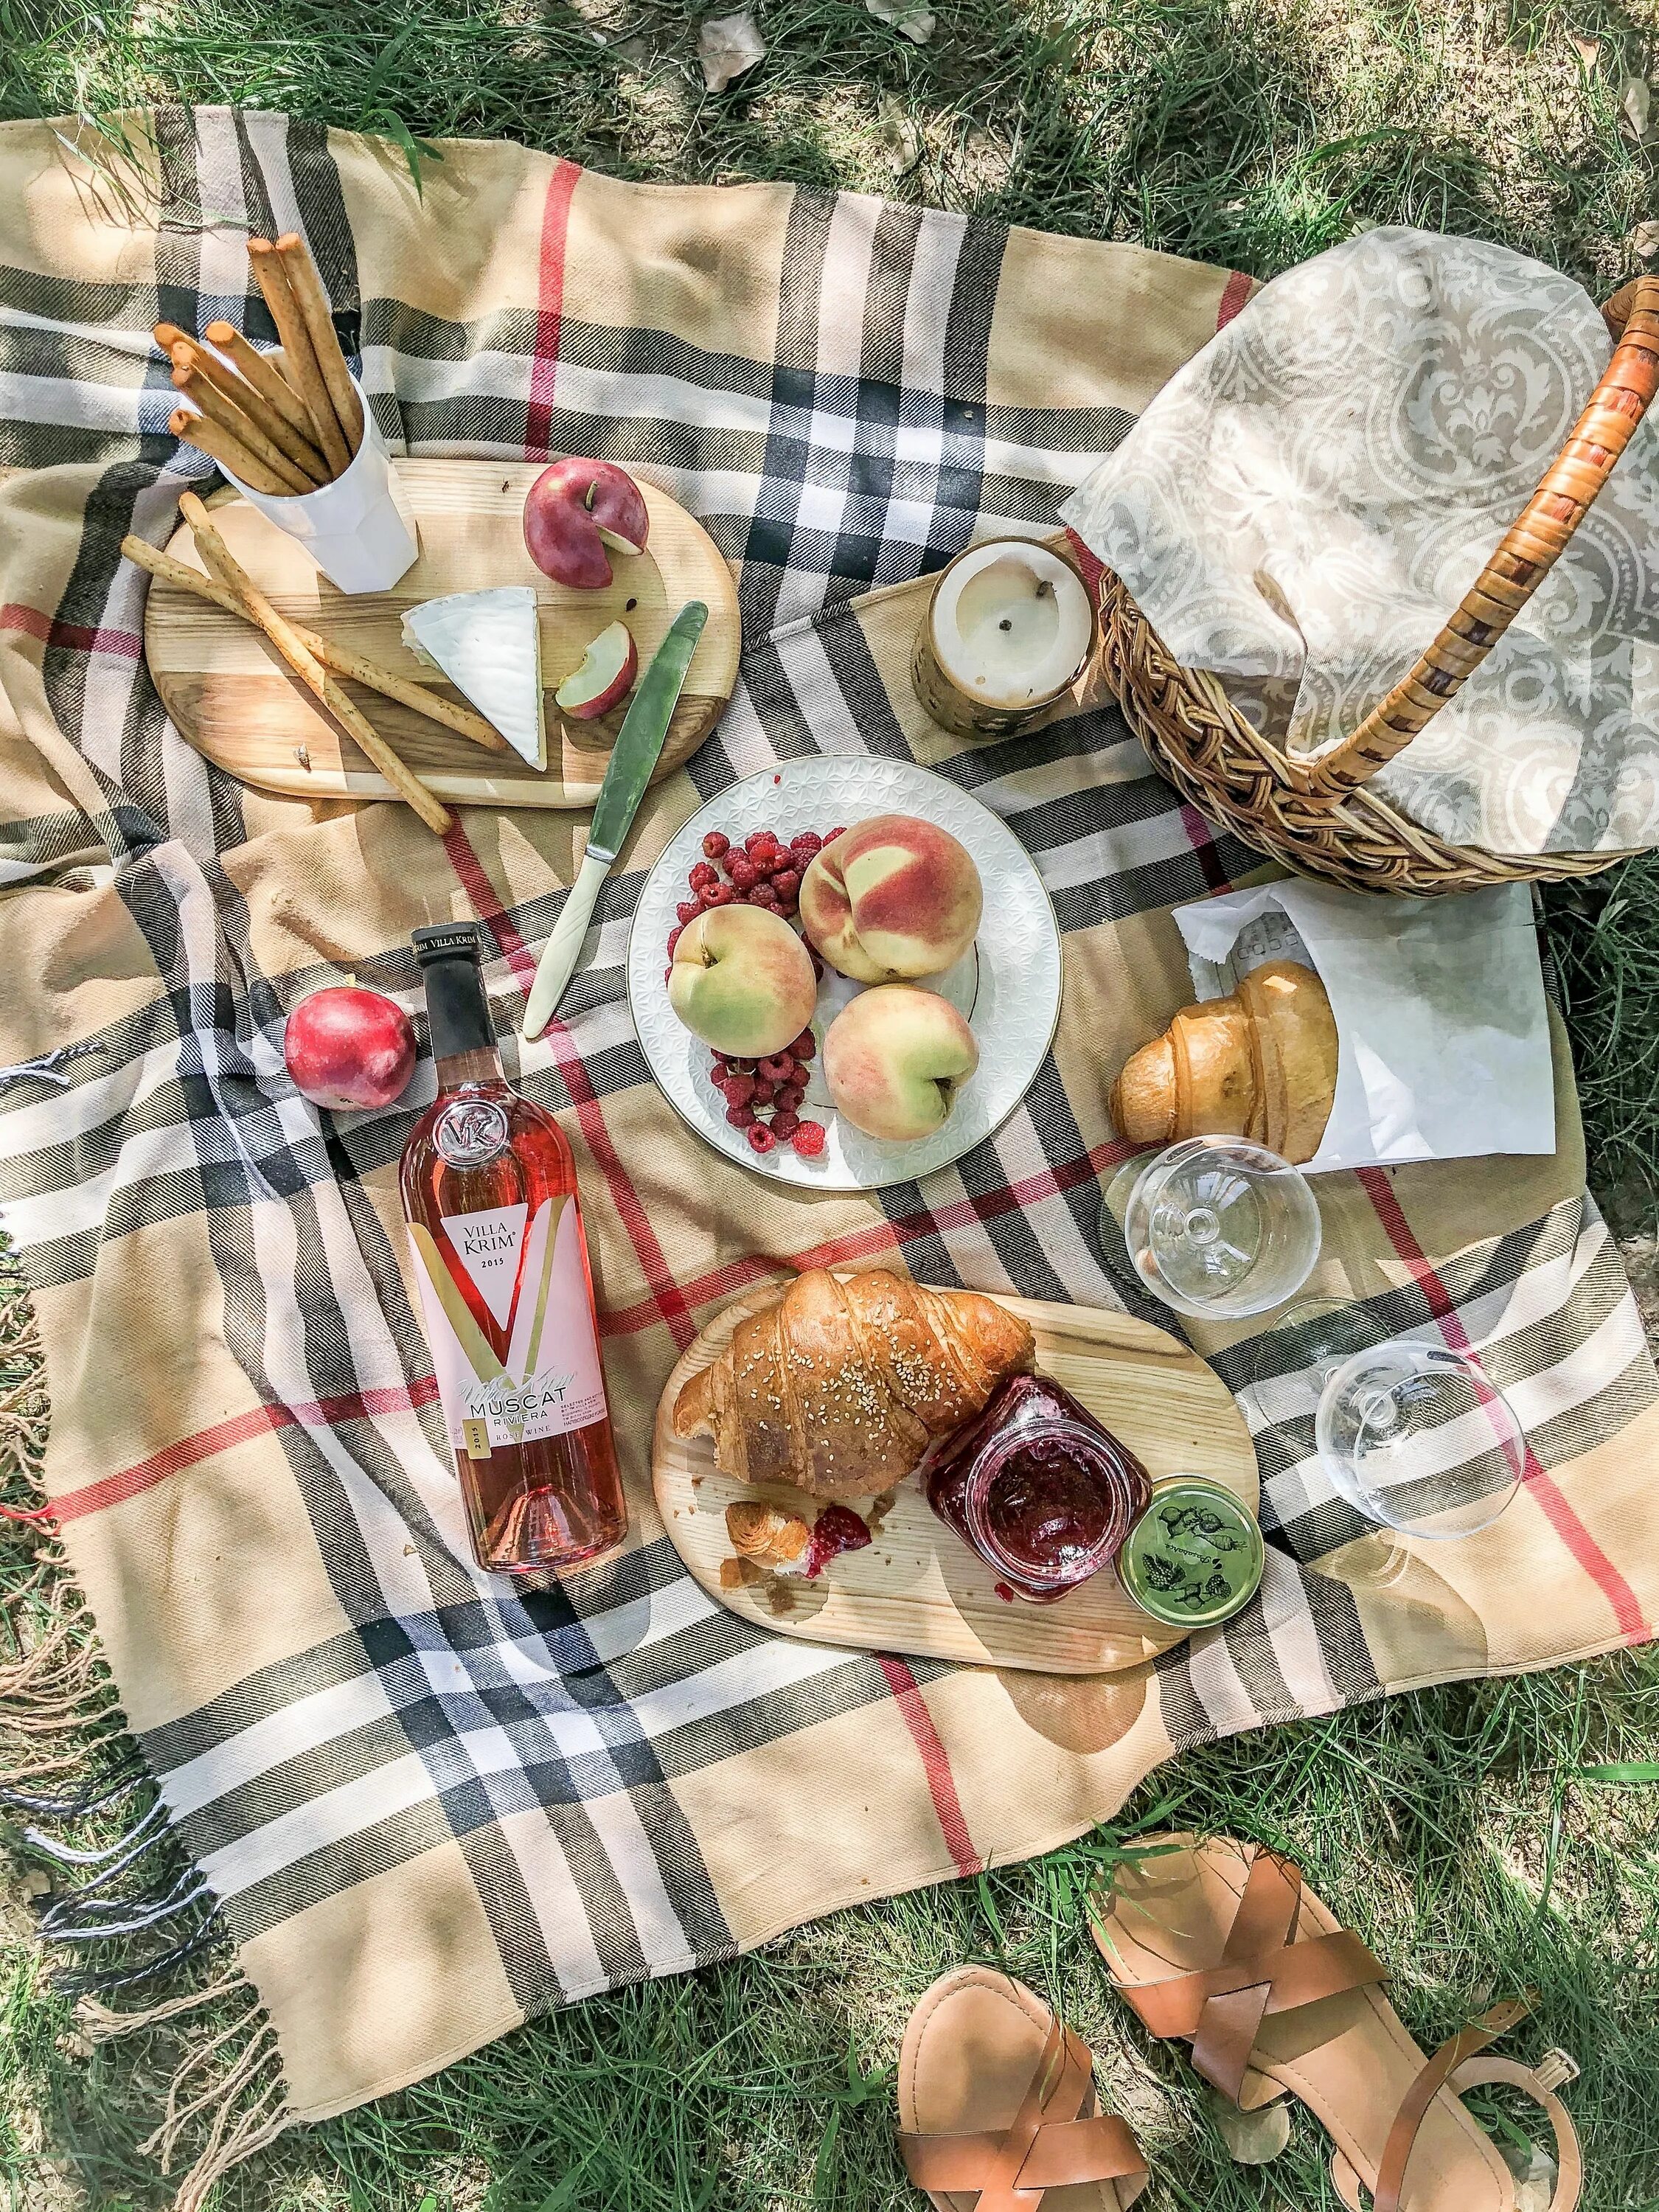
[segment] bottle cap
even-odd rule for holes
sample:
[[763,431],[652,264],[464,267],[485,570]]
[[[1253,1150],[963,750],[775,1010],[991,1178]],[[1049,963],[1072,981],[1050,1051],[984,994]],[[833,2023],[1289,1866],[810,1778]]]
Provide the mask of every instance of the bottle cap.
[[1166,1625],[1188,1629],[1212,1626],[1233,1616],[1256,1594],[1265,1568],[1265,1547],[1257,1519],[1229,1489],[1205,1477],[1176,1475],[1155,1486],[1150,1503],[1133,1524],[1118,1556],[1118,1573],[1126,1590],[1144,1612]]
[[495,1048],[495,1034],[480,968],[481,951],[477,924],[464,922],[418,928],[410,934],[423,975],[430,1044],[434,1060]]
[[482,953],[477,925],[471,921],[418,927],[410,933],[418,963],[422,968],[435,961],[455,958],[481,961]]

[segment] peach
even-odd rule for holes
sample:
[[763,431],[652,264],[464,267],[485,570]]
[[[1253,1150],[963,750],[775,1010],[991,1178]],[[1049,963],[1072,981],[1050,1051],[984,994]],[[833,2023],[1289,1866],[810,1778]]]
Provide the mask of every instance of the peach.
[[751,905],[733,903],[705,910],[684,927],[675,946],[668,988],[671,1006],[682,1022],[716,1052],[757,1059],[780,1052],[810,1025],[816,1003],[817,983],[809,954],[800,939],[781,916]]
[[872,984],[938,973],[951,965],[971,945],[980,921],[983,896],[977,868],[967,850],[950,833],[920,817],[886,813],[848,829],[813,858],[800,884],[799,912],[808,938],[825,959],[847,976]]
[[942,1126],[951,1110],[957,1091],[977,1066],[977,1046],[966,1020],[942,995],[908,984],[887,984],[862,992],[848,1002],[824,1036],[822,1065],[836,1109],[854,1127],[872,1137],[898,1141],[927,1136]]

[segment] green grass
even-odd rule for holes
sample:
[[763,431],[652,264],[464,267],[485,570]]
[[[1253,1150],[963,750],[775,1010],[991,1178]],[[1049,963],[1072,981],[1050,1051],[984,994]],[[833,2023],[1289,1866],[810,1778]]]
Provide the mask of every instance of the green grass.
[[[1061,2004],[1097,2044],[1114,2094],[1155,2154],[1147,2212],[1308,2212],[1334,2204],[1320,2130],[1298,2113],[1291,2149],[1264,2169],[1231,2165],[1190,2071],[1133,2030],[1095,1964],[1079,1902],[1090,1875],[1152,1818],[1231,1831],[1293,1850],[1321,1893],[1396,1969],[1395,2000],[1420,2040],[1432,2042],[1495,1995],[1535,1984],[1540,2019],[1522,2047],[1563,2043],[1585,2066],[1569,2098],[1587,2141],[1589,2212],[1659,2208],[1659,1788],[1577,1779],[1581,1767],[1654,1758],[1659,1741],[1659,1656],[1648,1652],[1525,1680],[1455,1686],[1229,1741],[1154,1774],[1111,1829],[1005,1873],[836,1916],[726,1968],[624,1993],[531,2025],[426,2084],[276,2145],[221,2187],[220,2212],[556,2212],[591,2206],[633,2212],[850,2212],[912,2203],[890,2143],[890,2069],[907,2010],[937,1972],[965,1958],[1004,1961]],[[1620,129],[1620,87],[1655,61],[1659,9],[1606,5],[1221,4],[1216,0],[943,5],[933,43],[918,50],[846,0],[794,0],[762,9],[768,62],[720,100],[701,96],[692,16],[647,5],[540,6],[525,0],[0,0],[0,114],[105,111],[149,98],[251,102],[399,137],[502,134],[653,180],[784,178],[969,209],[1052,229],[1127,239],[1268,274],[1370,222],[1404,220],[1498,236],[1607,288],[1632,271],[1632,227],[1656,211],[1653,153]],[[0,2181],[27,2212],[163,2203],[168,2192],[135,2147],[155,2119],[179,2048],[171,2026],[89,2051],[65,2002],[47,1991],[21,1905],[0,1925]],[[1659,1126],[1659,867],[1644,862],[1548,896],[1551,931],[1577,1049],[1595,1187],[1650,1285]],[[17,1588],[29,1547],[14,1534],[0,1549],[0,1586]],[[0,1401],[21,1373],[0,1328]]]

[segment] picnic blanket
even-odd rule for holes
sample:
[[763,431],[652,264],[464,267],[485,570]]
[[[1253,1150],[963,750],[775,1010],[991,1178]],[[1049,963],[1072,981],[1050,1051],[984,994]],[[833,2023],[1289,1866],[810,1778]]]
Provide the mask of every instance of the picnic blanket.
[[[1174,798],[1109,707],[994,746],[962,749],[921,717],[906,673],[923,577],[979,533],[1052,530],[1057,505],[1250,289],[1230,272],[848,194],[631,186],[504,143],[445,144],[420,193],[388,148],[265,113],[156,113],[114,199],[43,125],[0,131],[5,477],[0,483],[1,810],[0,1217],[33,1285],[54,1408],[44,1481],[146,1760],[276,2029],[282,2077],[271,2122],[327,2115],[422,2076],[547,2006],[721,1958],[831,1909],[1036,1852],[1084,1831],[1183,1746],[1439,1680],[1540,1667],[1646,1638],[1659,1617],[1656,1380],[1615,1249],[1588,1196],[1570,1062],[1558,1028],[1559,1155],[1323,1177],[1326,1250],[1314,1287],[1363,1297],[1389,1328],[1479,1346],[1529,1433],[1525,1492],[1490,1532],[1376,1569],[1376,1547],[1304,1450],[1262,1439],[1267,1581],[1239,1619],[1127,1674],[1074,1680],[843,1651],[758,1632],[714,1606],[684,1574],[653,1511],[646,1460],[653,1407],[678,1353],[730,1297],[807,1263],[899,1265],[925,1281],[1118,1304],[1095,1239],[1100,1174],[1121,1158],[1103,1103],[1116,1066],[1190,994],[1170,905],[1236,883],[1259,864]],[[150,322],[263,321],[246,295],[246,232],[307,231],[388,445],[424,453],[599,453],[648,473],[702,516],[738,574],[747,648],[740,690],[714,737],[647,798],[555,1029],[520,1049],[521,997],[582,849],[581,817],[469,809],[441,844],[404,808],[266,798],[208,768],[164,717],[141,657],[144,578],[118,558],[124,530],[163,538],[199,462],[164,434],[171,395]],[[1065,930],[1066,997],[1054,1046],[1020,1110],[955,1168],[866,1197],[788,1194],[702,1148],[650,1083],[625,1008],[623,953],[644,872],[690,811],[778,758],[866,750],[914,757],[973,792],[1014,827],[1038,864]],[[394,1170],[430,1067],[401,1109],[336,1121],[294,1095],[279,1051],[285,1011],[328,981],[412,989],[411,925],[477,915],[494,944],[485,973],[510,1077],[560,1115],[576,1146],[634,1529],[626,1553],[559,1587],[524,1590],[470,1565],[409,1274]],[[1237,1380],[1238,1329],[1195,1340]]]

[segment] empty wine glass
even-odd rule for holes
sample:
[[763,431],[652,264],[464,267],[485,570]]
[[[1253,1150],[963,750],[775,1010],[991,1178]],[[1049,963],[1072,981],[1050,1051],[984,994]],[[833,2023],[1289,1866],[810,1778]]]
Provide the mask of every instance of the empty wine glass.
[[1440,1344],[1397,1339],[1358,1351],[1334,1370],[1324,1383],[1315,1419],[1316,1446],[1335,1487],[1368,1519],[1402,1534],[1437,1540],[1471,1535],[1491,1526],[1515,1498],[1525,1471],[1525,1436],[1510,1405],[1472,1354]]
[[1322,1233],[1317,1204],[1304,1176],[1276,1154],[1243,1139],[1199,1137],[1179,1141],[1150,1160],[1128,1162],[1107,1190],[1101,1221],[1102,1251],[1109,1255],[1120,1233],[1133,1271],[1151,1294],[1179,1312],[1201,1319],[1231,1320],[1267,1311],[1291,1298],[1306,1279],[1318,1256]]

